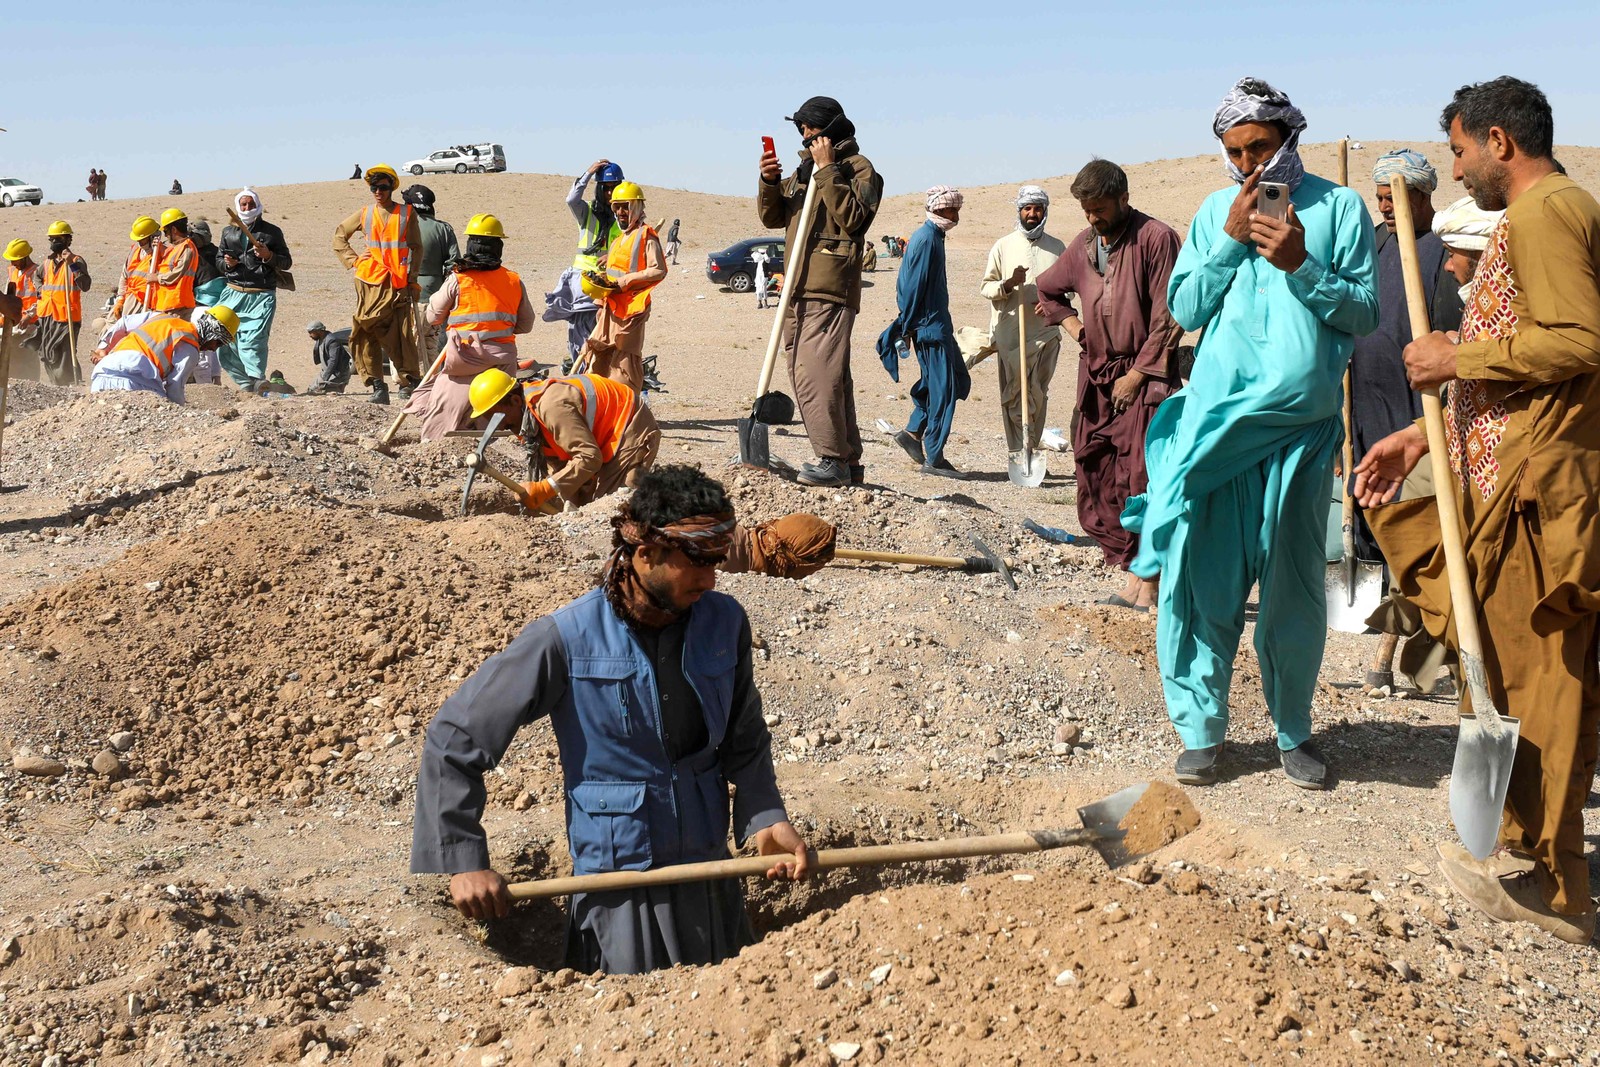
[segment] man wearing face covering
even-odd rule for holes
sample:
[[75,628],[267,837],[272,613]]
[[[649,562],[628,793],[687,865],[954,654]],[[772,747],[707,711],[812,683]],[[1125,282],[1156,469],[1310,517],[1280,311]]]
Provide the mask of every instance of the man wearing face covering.
[[69,223],[59,220],[52,223],[48,230],[49,253],[40,267],[40,297],[35,307],[38,320],[36,339],[39,360],[50,384],[70,385],[82,381],[82,371],[74,357],[76,339],[82,324],[81,296],[91,288],[91,280],[85,260],[71,251],[73,232]]
[[1028,377],[1031,444],[1037,450],[1047,414],[1048,392],[1060,351],[1060,328],[1046,323],[1037,312],[1037,280],[1063,253],[1065,245],[1045,230],[1050,203],[1048,194],[1038,186],[1022,185],[1016,198],[1017,220],[1013,230],[993,244],[979,291],[992,305],[990,336],[996,351],[1003,425],[1008,452],[1023,450],[1018,316],[1022,317],[1028,348]]
[[217,249],[217,264],[227,284],[215,304],[231,308],[240,321],[235,339],[220,348],[220,363],[238,388],[254,392],[265,376],[271,325],[275,314],[280,279],[278,272],[292,269],[292,256],[281,229],[263,218],[264,204],[255,189],[243,188],[234,198],[235,210],[249,232],[266,250],[260,252],[236,224],[224,227]]
[[958,479],[967,477],[943,456],[957,402],[970,393],[970,374],[956,344],[950,312],[944,236],[957,225],[964,198],[958,190],[942,185],[927,190],[925,223],[912,234],[897,279],[896,292],[899,315],[878,338],[877,351],[892,380],[899,382],[899,361],[909,342],[921,369],[921,379],[909,390],[914,408],[905,428],[894,439],[926,475]]
[[[820,96],[809,99],[791,117],[802,139],[801,164],[787,179],[776,154],[762,154],[758,187],[758,213],[764,227],[786,229],[790,259],[784,270],[796,276],[793,297],[784,329],[784,341],[796,403],[818,462],[803,464],[798,477],[802,483],[826,487],[861,483],[864,472],[850,361],[850,334],[860,307],[862,245],[880,203],[883,182],[857,144],[854,127],[836,100]],[[795,232],[807,184],[817,181],[816,207],[803,258],[794,253],[802,240]]]
[[[1228,725],[1230,683],[1250,590],[1259,583],[1259,614],[1254,633],[1266,702],[1274,720],[1283,767],[1292,784],[1309,789],[1327,788],[1327,764],[1311,742],[1311,704],[1326,638],[1324,532],[1334,451],[1342,435],[1342,378],[1356,337],[1371,332],[1379,321],[1372,223],[1359,193],[1305,172],[1296,147],[1307,120],[1285,95],[1259,79],[1246,78],[1227,93],[1212,122],[1232,184],[1205,199],[1194,219],[1168,284],[1168,310],[1184,330],[1203,330],[1190,383],[1159,406],[1147,430],[1148,491],[1127,502],[1122,524],[1141,538],[1130,571],[1144,579],[1159,577],[1157,647],[1169,715],[1184,746],[1175,774],[1185,785],[1214,783]],[[1286,222],[1256,212],[1257,187],[1265,180],[1289,186]]]

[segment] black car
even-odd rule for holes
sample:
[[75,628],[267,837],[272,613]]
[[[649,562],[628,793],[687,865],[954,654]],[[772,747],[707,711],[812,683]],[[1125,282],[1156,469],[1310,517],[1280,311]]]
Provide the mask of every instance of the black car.
[[768,237],[743,239],[720,251],[707,256],[707,276],[709,280],[736,293],[747,293],[753,290],[756,267],[752,254],[757,249],[765,250],[767,257],[765,272],[768,277],[783,271],[785,246],[785,237]]

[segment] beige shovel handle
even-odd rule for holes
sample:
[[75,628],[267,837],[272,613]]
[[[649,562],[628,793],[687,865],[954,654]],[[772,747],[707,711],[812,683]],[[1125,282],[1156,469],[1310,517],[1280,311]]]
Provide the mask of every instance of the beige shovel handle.
[[795,247],[785,249],[784,278],[777,309],[756,391],[756,400],[766,395],[769,390],[788,309],[803,266],[815,203],[817,183],[815,173],[807,184],[795,233]]
[[[1483,650],[1476,601],[1467,566],[1457,497],[1455,492],[1456,478],[1450,467],[1442,405],[1437,386],[1422,390],[1422,401],[1441,532],[1459,651],[1465,657],[1482,658]],[[1414,223],[1405,179],[1396,174],[1391,180],[1396,226],[1413,340],[1432,333],[1417,251]],[[1474,709],[1482,713],[1493,709]]]
[[527,490],[525,486],[506,475],[484,459],[480,459],[475,453],[468,456],[466,462],[469,467],[473,467],[492,478],[513,493],[519,501],[527,501]]
[[[407,414],[403,409],[391,423],[379,439],[378,443],[380,449],[388,447],[404,422]],[[447,353],[441,351],[420,383],[418,388],[433,381],[441,369]],[[421,340],[419,336],[419,345]]]
[[835,548],[834,559],[840,559],[939,567],[951,569],[965,569],[970,565],[965,558],[841,548]]
[[[1344,407],[1343,411],[1345,443],[1343,448],[1342,518],[1342,529],[1347,532],[1353,528],[1354,514],[1354,502],[1350,491],[1354,461],[1352,376],[1348,366],[1344,376]],[[1349,179],[1349,139],[1341,139],[1338,144],[1338,166],[1339,184],[1347,188]],[[1351,547],[1348,543],[1344,546],[1346,551]]]
[[[810,852],[813,871],[822,871],[853,866],[871,866],[910,862],[1035,852],[1054,847],[1100,840],[1092,831],[1079,829],[1037,835],[1026,831],[976,837],[814,851]],[[507,891],[513,900],[538,899],[577,893],[637,888],[725,878],[753,877],[763,875],[785,857],[781,855],[765,855],[662,867],[643,871],[623,871],[510,884]]]
[[1025,301],[1026,277],[1018,289],[1017,326],[1019,349],[1019,373],[1021,384],[1021,418],[1024,441],[1024,453],[1031,459],[1031,429],[1029,399],[1029,384],[1027,354],[1027,343],[1025,322],[1027,309]]
[[1338,169],[1339,185],[1348,187],[1349,183],[1349,138],[1342,138],[1338,143]]
[[[3,440],[6,412],[9,396],[9,386],[11,358],[12,323],[8,316],[0,330],[0,445],[3,445]],[[7,296],[15,295],[15,286],[8,283],[4,289]]]

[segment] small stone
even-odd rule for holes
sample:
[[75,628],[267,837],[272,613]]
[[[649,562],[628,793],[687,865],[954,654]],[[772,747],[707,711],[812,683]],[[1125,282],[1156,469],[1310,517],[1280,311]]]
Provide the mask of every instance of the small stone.
[[536,969],[528,967],[509,968],[502,976],[494,987],[494,996],[501,998],[510,998],[524,995],[532,991],[536,977]]
[[870,979],[877,984],[882,984],[889,976],[893,969],[893,963],[885,963],[873,969],[869,974]]
[[1075,971],[1069,968],[1059,973],[1054,980],[1054,984],[1059,987],[1068,987],[1078,985],[1078,979]]
[[1291,1031],[1299,1031],[1302,1027],[1301,1021],[1294,1013],[1287,1011],[1280,1011],[1274,1017],[1273,1025],[1275,1033],[1280,1034]]
[[501,1025],[491,1022],[476,1029],[471,1036],[472,1043],[479,1047],[490,1045],[499,1042],[503,1036]]
[[19,773],[35,777],[48,778],[58,777],[64,774],[67,768],[61,761],[46,757],[23,754],[19,754],[13,757],[13,766]]
[[1368,1038],[1363,1031],[1357,1029],[1353,1029],[1348,1032],[1353,1043],[1359,1046],[1365,1046],[1368,1042]]
[[158,580],[144,583],[143,584],[144,589],[149,592],[159,592],[162,588],[162,583]]
[[126,731],[120,731],[110,735],[107,740],[112,749],[120,753],[128,752],[134,745],[136,738],[132,732]]
[[938,983],[940,979],[937,973],[929,965],[920,965],[913,970],[912,975],[913,979],[923,985],[932,985]]
[[1112,1007],[1119,1009],[1127,1009],[1133,1007],[1136,1003],[1136,997],[1131,987],[1125,984],[1119,984],[1111,989],[1104,997],[1105,1002]]
[[533,804],[533,797],[527,790],[523,790],[518,794],[513,803],[514,810],[520,812],[528,810]]
[[1082,729],[1079,724],[1070,722],[1059,724],[1055,732],[1055,741],[1060,744],[1073,745],[1077,744],[1082,736]]
[[1021,634],[1014,630],[1008,630],[1005,636],[1006,642],[1014,644],[1021,643],[1023,639]]
[[861,1045],[849,1042],[837,1042],[828,1044],[828,1050],[836,1061],[846,1062],[855,1058],[861,1052]]
[[125,812],[146,806],[151,803],[153,798],[149,789],[142,786],[133,786],[114,794],[113,805],[119,810]]
[[94,758],[91,765],[95,772],[107,778],[113,779],[120,778],[124,772],[123,764],[116,754],[111,749],[106,749],[99,752]]
[[607,996],[601,1004],[601,1010],[606,1013],[611,1013],[634,1006],[634,1000],[631,994],[626,990],[618,990]]
[[829,967],[813,975],[812,983],[815,990],[825,990],[836,984],[838,980],[838,974],[835,968]]
[[1398,958],[1390,961],[1388,965],[1399,977],[1402,981],[1409,982],[1416,979],[1416,971],[1409,962],[1402,958]]

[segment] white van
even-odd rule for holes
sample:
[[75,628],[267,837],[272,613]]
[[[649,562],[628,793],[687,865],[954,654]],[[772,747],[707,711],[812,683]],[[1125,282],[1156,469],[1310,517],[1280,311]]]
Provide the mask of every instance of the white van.
[[502,144],[484,143],[475,145],[458,145],[431,153],[427,158],[407,161],[401,169],[413,175],[450,172],[461,173],[502,172],[506,170],[506,160]]

